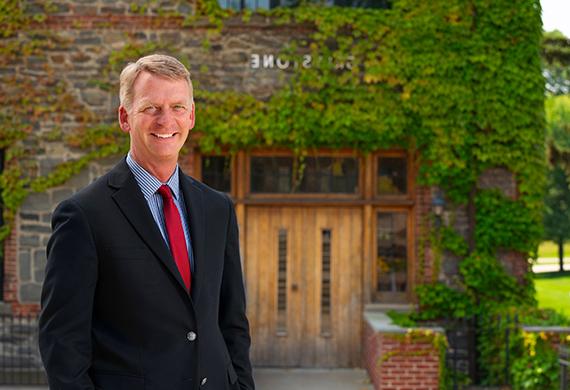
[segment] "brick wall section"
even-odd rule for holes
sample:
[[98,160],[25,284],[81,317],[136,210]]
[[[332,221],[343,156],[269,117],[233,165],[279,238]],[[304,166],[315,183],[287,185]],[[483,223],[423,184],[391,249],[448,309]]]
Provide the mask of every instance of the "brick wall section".
[[363,353],[363,360],[375,390],[439,390],[439,374],[440,366],[438,352],[431,343],[424,341],[413,342],[409,343],[401,339],[405,334],[401,333],[375,333],[369,323],[365,323]]
[[367,371],[372,382],[374,384],[375,390],[379,390],[380,378],[380,367],[378,363],[381,357],[380,344],[380,339],[379,335],[375,333],[370,325],[366,322],[364,322],[363,340],[362,359],[364,367]]

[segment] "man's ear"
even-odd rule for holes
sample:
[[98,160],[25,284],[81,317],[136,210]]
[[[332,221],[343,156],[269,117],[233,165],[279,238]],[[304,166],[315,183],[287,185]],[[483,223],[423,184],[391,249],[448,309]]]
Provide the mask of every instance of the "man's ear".
[[190,126],[189,130],[191,130],[194,128],[195,122],[195,105],[193,101],[191,105],[190,120]]
[[128,121],[129,117],[128,113],[126,109],[123,105],[121,105],[118,110],[118,117],[119,123],[121,130],[125,132],[129,132],[131,130]]

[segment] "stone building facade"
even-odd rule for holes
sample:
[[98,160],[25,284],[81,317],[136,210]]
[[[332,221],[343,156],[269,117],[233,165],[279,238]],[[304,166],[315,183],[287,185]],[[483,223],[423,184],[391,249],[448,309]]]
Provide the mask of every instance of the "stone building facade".
[[[38,79],[54,77],[65,84],[68,91],[79,104],[87,108],[103,123],[111,123],[116,120],[116,110],[118,106],[118,87],[116,80],[111,93],[94,86],[90,82],[101,78],[112,54],[128,45],[143,45],[149,42],[160,43],[158,51],[189,59],[194,87],[215,90],[229,89],[254,95],[259,98],[267,97],[282,84],[282,76],[288,72],[277,68],[276,59],[283,44],[300,32],[296,29],[275,28],[261,19],[258,24],[243,26],[237,22],[212,41],[211,49],[203,48],[208,26],[185,28],[180,17],[157,17],[158,9],[149,9],[144,15],[131,11],[130,1],[55,1],[45,20],[36,26],[44,34],[53,34],[54,45],[39,56],[29,55],[23,63],[10,64],[1,70],[4,74],[27,75]],[[42,192],[29,195],[20,209],[13,233],[6,242],[4,296],[6,302],[25,306],[21,310],[37,310],[46,259],[45,248],[51,230],[50,225],[51,212],[58,203],[102,174],[120,158],[111,158],[107,161],[94,163],[63,185]],[[33,164],[39,175],[46,175],[59,164],[79,157],[85,152],[60,141],[42,141],[34,148],[40,151],[34,158]],[[73,133],[80,125],[71,112],[59,123],[47,121],[37,124],[34,129],[39,135],[48,134],[57,127],[65,135]],[[160,2],[160,12],[172,12],[191,13],[194,6],[190,1]],[[273,56],[272,66],[259,69],[252,68],[251,61],[254,54]],[[47,15],[40,3],[29,2],[28,12]],[[22,40],[30,39],[30,35],[23,32],[16,38]],[[167,50],[175,45],[177,50]],[[190,159],[182,164],[190,164]]]
[[[50,43],[41,54],[26,56],[24,62],[11,62],[0,67],[0,74],[27,77],[40,83],[47,80],[62,84],[74,102],[69,108],[84,107],[102,123],[114,123],[118,104],[118,89],[114,55],[130,46],[172,54],[189,62],[195,88],[216,91],[232,90],[252,95],[259,99],[266,99],[284,83],[295,65],[279,57],[280,50],[293,39],[306,36],[311,29],[306,26],[275,25],[261,16],[255,16],[246,24],[238,16],[228,21],[221,32],[212,35],[210,23],[201,21],[186,25],[183,15],[192,15],[197,5],[191,1],[164,1],[132,7],[133,2],[102,0],[57,0],[47,12],[40,2],[28,2],[28,12],[46,16],[35,23],[33,30],[23,31],[4,39],[26,41],[39,34]],[[14,228],[4,244],[4,301],[15,312],[37,312],[46,262],[45,248],[51,232],[50,223],[51,213],[58,203],[103,174],[123,156],[116,155],[93,162],[65,183],[42,192],[32,193],[25,200],[16,217]],[[81,157],[86,152],[66,142],[66,137],[76,132],[81,123],[72,111],[57,120],[45,120],[35,124],[33,130],[38,136],[30,147],[36,154],[24,157],[37,175],[46,175],[61,163]],[[415,263],[410,266],[418,274],[421,224],[433,213],[433,201],[439,189],[413,185],[412,203],[407,203],[409,219],[409,250]],[[445,252],[440,270],[434,270],[433,255],[428,247],[425,253],[421,272],[427,280],[439,279],[451,284],[458,272],[458,259]],[[511,198],[517,198],[517,186],[514,176],[504,169],[498,167],[489,170],[479,178],[479,188],[497,188]],[[470,228],[469,213],[466,208],[452,209],[448,207],[441,217],[447,221],[453,220],[457,231],[467,238]],[[514,275],[521,276],[527,271],[527,259],[521,254],[509,252],[501,254],[505,265]],[[365,281],[356,311],[377,305],[373,296],[374,287],[366,284],[372,279],[365,267],[360,279]],[[200,152],[190,141],[190,152],[182,157],[181,164],[185,172],[200,176]],[[243,194],[237,193],[240,225],[246,220],[248,202],[239,202]],[[363,218],[372,218],[377,206],[371,205],[363,207]],[[201,106],[198,100],[196,132],[200,130]],[[374,250],[363,250],[363,259],[375,257]],[[100,88],[98,81],[111,81],[111,89]],[[364,235],[370,248],[374,247],[373,236]],[[356,360],[338,365],[361,365]],[[62,133],[61,137],[49,137],[56,130]],[[409,293],[404,301],[413,302],[413,296]],[[331,208],[340,207],[338,202],[328,204]],[[246,245],[243,239],[246,229],[242,229],[242,247]],[[362,162],[372,157],[357,156]],[[360,357],[360,345],[353,353]],[[124,59],[119,59],[118,66],[124,65]],[[11,93],[8,85],[3,92]],[[371,167],[376,163],[369,159]]]

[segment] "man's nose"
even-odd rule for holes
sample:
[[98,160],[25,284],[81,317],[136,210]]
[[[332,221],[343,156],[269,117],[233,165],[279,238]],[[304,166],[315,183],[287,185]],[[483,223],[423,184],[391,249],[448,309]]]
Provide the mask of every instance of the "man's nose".
[[166,108],[168,109],[163,109],[158,116],[157,121],[158,124],[164,127],[167,127],[174,123],[174,117],[173,113],[170,109]]

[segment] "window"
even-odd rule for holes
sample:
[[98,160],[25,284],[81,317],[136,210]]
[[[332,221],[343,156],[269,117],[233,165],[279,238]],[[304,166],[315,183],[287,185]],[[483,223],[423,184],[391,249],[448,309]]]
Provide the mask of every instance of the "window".
[[[300,4],[302,0],[218,0],[219,5],[223,8],[236,10],[251,9],[271,9],[277,7],[292,7]],[[367,8],[384,9],[390,9],[393,0],[310,0],[309,2],[330,6],[353,7]]]
[[218,2],[222,8],[238,10],[249,9],[271,9],[280,6],[293,6],[298,5],[299,0],[218,0]]
[[332,241],[331,237],[332,229],[323,229],[321,232],[322,239],[321,278],[321,335],[330,337],[332,328],[331,307],[331,260],[331,245]]
[[287,256],[288,258],[287,249],[287,229],[279,229],[278,236],[278,272],[277,295],[277,335],[287,335]]
[[351,157],[309,157],[304,159],[301,168],[292,157],[263,157],[253,156],[250,161],[250,186],[252,193],[305,193],[324,194],[328,193],[341,194],[355,194],[359,192],[359,172],[358,159]]
[[384,212],[382,211],[377,213],[377,232],[376,236],[377,254],[377,262],[376,266],[377,274],[377,292],[382,293],[406,293],[408,282],[407,277],[408,263],[407,212]]
[[377,177],[377,195],[383,196],[384,195],[406,195],[408,191],[408,187],[407,183],[408,177],[408,171],[406,157],[386,157],[382,156],[378,158]]
[[209,186],[219,191],[227,192],[231,192],[231,157],[227,156],[203,156],[201,160],[202,170],[202,181]]

